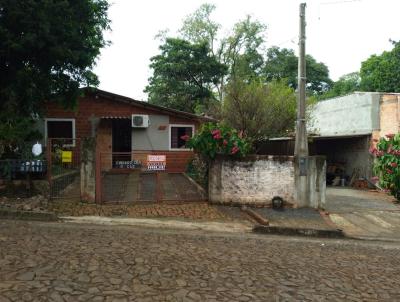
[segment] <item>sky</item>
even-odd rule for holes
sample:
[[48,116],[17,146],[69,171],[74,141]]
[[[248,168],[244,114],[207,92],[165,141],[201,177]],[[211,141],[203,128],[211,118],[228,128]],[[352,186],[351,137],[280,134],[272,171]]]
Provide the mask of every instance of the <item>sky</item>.
[[143,91],[152,73],[149,67],[151,57],[158,54],[160,41],[154,38],[160,30],[169,29],[170,36],[174,36],[181,26],[184,18],[195,11],[202,3],[211,3],[217,6],[211,18],[221,24],[220,36],[227,34],[234,24],[249,15],[267,25],[266,36],[266,48],[273,46],[292,48],[297,52],[299,25],[299,4],[306,1],[306,53],[312,55],[317,61],[325,63],[329,69],[331,79],[336,80],[343,75],[360,69],[361,63],[373,54],[380,54],[385,50],[393,49],[389,40],[400,40],[400,35],[398,14],[400,10],[400,1],[396,0],[248,0],[216,0],[212,1],[188,0],[109,0],[111,5],[109,12],[112,30],[105,33],[105,38],[112,43],[102,50],[94,71],[99,77],[101,89],[140,100],[147,100],[147,96]]

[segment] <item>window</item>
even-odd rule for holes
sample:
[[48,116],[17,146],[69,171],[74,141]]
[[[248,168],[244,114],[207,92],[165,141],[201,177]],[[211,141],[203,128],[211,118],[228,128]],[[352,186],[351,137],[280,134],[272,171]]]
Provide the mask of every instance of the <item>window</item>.
[[192,125],[170,125],[170,149],[189,150],[185,146],[186,141],[181,137],[186,135],[191,138],[194,132],[194,126]]
[[72,140],[67,140],[65,141],[71,144],[75,144],[74,143],[73,139],[75,139],[75,119],[65,119],[51,118],[47,118],[49,119],[45,119],[45,138],[47,142],[47,138],[60,138],[70,139]]

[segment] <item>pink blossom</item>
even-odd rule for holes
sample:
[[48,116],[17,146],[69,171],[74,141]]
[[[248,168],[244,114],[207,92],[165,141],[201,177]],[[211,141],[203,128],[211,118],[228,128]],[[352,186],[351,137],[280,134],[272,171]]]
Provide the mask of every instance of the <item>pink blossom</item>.
[[386,169],[386,172],[389,174],[393,174],[393,171],[390,169]]
[[379,177],[375,176],[371,178],[371,180],[374,184],[375,183],[379,181]]
[[231,149],[231,154],[235,154],[240,150],[239,147],[235,146]]
[[223,145],[226,146],[228,143],[228,141],[224,139],[223,141]]
[[217,140],[217,139],[221,139],[222,138],[221,135],[221,131],[218,129],[214,129],[216,130],[212,130],[212,132],[211,132],[213,136],[213,138]]
[[376,155],[377,151],[377,149],[373,147],[372,146],[369,150],[369,153],[373,155]]
[[389,165],[392,165],[390,166],[396,168],[398,165],[396,162],[393,162]]
[[395,135],[396,134],[390,133],[385,135],[388,139],[392,139]]
[[189,135],[184,135],[180,137],[182,140],[187,141],[191,138],[190,137]]

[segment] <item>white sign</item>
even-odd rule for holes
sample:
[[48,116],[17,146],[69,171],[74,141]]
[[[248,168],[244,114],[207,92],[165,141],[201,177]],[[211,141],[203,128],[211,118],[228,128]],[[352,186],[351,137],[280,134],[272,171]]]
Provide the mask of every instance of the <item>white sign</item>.
[[166,162],[166,155],[148,155],[147,161],[150,162]]
[[166,155],[147,155],[147,169],[150,170],[154,171],[165,170],[166,166]]

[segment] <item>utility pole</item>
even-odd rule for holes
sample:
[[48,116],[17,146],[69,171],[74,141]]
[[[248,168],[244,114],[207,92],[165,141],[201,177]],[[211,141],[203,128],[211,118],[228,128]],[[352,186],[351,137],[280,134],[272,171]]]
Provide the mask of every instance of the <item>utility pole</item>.
[[300,3],[299,42],[298,76],[297,116],[296,129],[295,151],[295,155],[298,171],[296,174],[296,189],[297,201],[299,206],[307,206],[309,202],[307,186],[308,152],[308,142],[306,128],[306,104],[305,100],[306,80],[305,46],[305,29],[306,25],[305,16],[305,11],[306,3]]

